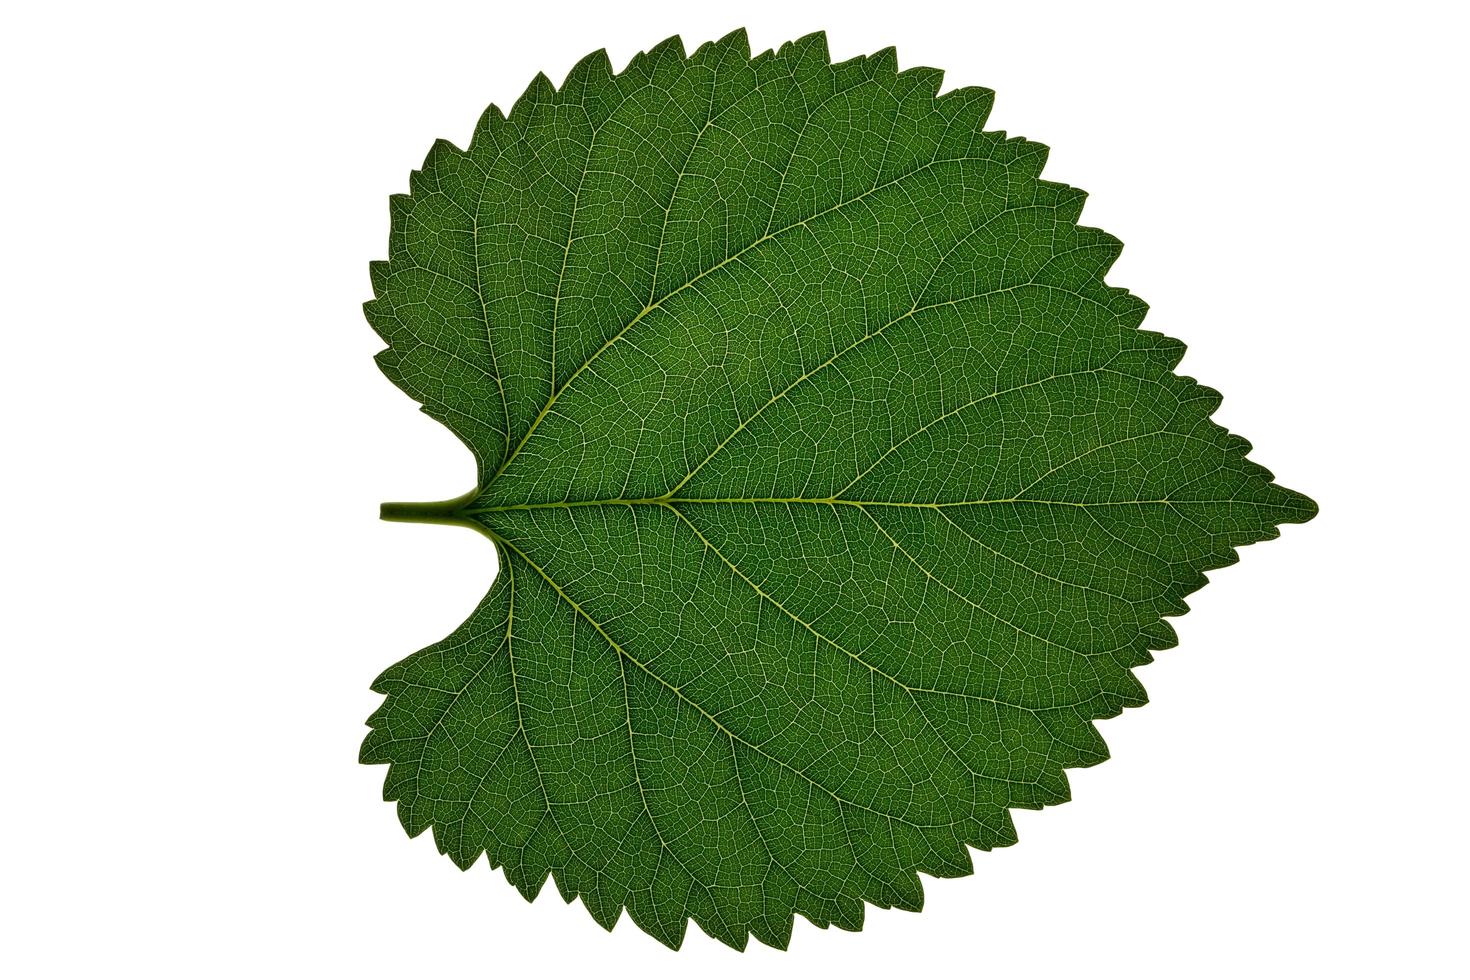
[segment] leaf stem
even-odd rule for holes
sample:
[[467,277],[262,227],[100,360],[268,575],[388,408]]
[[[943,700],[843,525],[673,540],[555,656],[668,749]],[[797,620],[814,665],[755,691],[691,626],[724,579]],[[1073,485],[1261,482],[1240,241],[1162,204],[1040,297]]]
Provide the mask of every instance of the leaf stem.
[[480,525],[462,512],[481,492],[476,488],[465,494],[451,499],[431,502],[386,502],[380,505],[380,518],[384,521],[467,526],[479,529]]

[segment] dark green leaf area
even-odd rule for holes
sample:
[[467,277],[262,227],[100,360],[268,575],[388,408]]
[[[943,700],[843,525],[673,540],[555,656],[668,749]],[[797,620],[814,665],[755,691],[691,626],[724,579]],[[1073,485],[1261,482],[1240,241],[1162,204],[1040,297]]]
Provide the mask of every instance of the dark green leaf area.
[[1067,800],[1066,770],[1107,758],[1093,723],[1146,700],[1131,670],[1176,641],[1166,621],[1236,550],[1316,511],[1245,456],[1250,446],[1209,420],[1220,396],[1173,371],[1183,345],[1140,328],[1146,305],[1103,280],[1121,245],[1078,221],[1084,194],[1040,178],[1046,148],[983,129],[992,93],[966,88],[938,96],[939,72],[897,69],[892,51],[833,65],[819,34],[753,58],[741,32],[687,56],[674,38],[614,74],[602,52],[581,61],[559,89],[538,77],[507,118],[492,107],[465,151],[439,142],[393,206],[389,261],[374,264],[369,320],[389,345],[378,357],[384,372],[475,452],[480,489],[421,518],[471,524],[495,540],[502,569],[481,605],[455,633],[384,672],[362,760],[390,764],[385,788],[411,835],[432,828],[440,848],[465,868],[484,854],[529,898],[548,880],[609,928],[624,911],[659,940],[678,947],[690,919],[729,945],[788,943],[794,916],[859,929],[865,903],[916,910],[923,902],[917,874],[968,875],[971,852],[1015,842],[1009,811]]

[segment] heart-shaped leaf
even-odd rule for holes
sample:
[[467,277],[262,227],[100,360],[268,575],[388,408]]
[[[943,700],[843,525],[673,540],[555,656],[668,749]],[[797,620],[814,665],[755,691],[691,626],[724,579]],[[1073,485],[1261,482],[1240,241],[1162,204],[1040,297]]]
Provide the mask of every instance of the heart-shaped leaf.
[[969,874],[970,852],[1015,841],[1009,810],[1067,800],[1065,768],[1096,764],[1108,754],[1092,723],[1146,699],[1131,670],[1176,640],[1165,621],[1234,551],[1316,511],[1245,457],[1249,445],[1209,420],[1220,396],[1173,372],[1184,346],[1140,327],[1146,305],[1102,280],[1120,243],[1078,223],[1084,194],[1040,178],[1046,147],[983,129],[992,93],[971,87],[939,95],[939,71],[898,70],[892,50],[833,65],[818,34],[752,58],[742,32],[687,55],[671,38],[615,74],[601,51],[578,63],[559,90],[539,76],[507,117],[490,108],[465,151],[439,142],[393,206],[389,261],[373,264],[368,319],[390,346],[378,356],[384,372],[475,452],[480,487],[444,504],[385,505],[385,517],[469,524],[495,540],[501,570],[480,606],[454,634],[385,671],[362,760],[390,764],[385,791],[411,835],[432,826],[439,847],[466,868],[483,852],[529,898],[549,877],[609,928],[625,907],[642,929],[677,947],[691,918],[726,944],[787,944],[795,912],[820,925],[860,928],[865,902],[917,910],[923,900],[917,874]]

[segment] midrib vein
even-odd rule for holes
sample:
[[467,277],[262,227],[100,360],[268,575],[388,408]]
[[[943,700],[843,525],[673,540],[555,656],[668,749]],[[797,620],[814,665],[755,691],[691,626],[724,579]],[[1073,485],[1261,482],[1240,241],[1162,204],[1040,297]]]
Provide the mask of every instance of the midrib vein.
[[[521,511],[570,509],[593,507],[666,507],[670,505],[789,505],[905,508],[931,510],[971,506],[1025,504],[1082,508],[1138,506],[1253,504],[1258,502],[1245,500],[1161,498],[1111,501],[1072,501],[1036,498],[1013,497],[926,502],[882,500],[858,500],[836,497],[811,498],[799,497],[709,497],[699,498],[665,496],[640,498],[616,498],[488,505],[464,508],[460,513],[466,516]],[[1292,510],[1305,510],[1288,503],[1272,503],[1271,507]]]

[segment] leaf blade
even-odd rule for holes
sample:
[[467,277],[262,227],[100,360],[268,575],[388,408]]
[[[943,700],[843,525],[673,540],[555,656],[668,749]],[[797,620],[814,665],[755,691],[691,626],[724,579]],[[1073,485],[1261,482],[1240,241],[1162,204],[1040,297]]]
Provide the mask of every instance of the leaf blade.
[[467,152],[436,143],[408,198],[396,199],[389,263],[376,265],[368,318],[388,343],[382,369],[473,448],[481,485],[450,517],[495,539],[503,572],[461,630],[385,672],[362,761],[391,765],[385,790],[411,835],[433,826],[437,845],[465,868],[483,852],[530,898],[550,875],[609,929],[625,907],[644,931],[677,948],[689,920],[738,949],[752,936],[784,948],[796,912],[821,925],[860,928],[863,902],[917,910],[923,901],[916,873],[970,874],[969,852],[1014,842],[1010,807],[1041,807],[1070,797],[1064,770],[1107,758],[1093,722],[1147,699],[1131,670],[1176,641],[1165,618],[1242,544],[1276,536],[1276,524],[1310,519],[1316,506],[1245,458],[1250,446],[1210,421],[1219,394],[1174,374],[1183,345],[1139,328],[1147,306],[1103,279],[1122,246],[1106,233],[1077,224],[1083,193],[1039,178],[1046,148],[983,130],[992,95],[968,88],[938,96],[938,72],[897,69],[891,50],[832,66],[820,34],[753,58],[741,31],[689,55],[671,38],[614,75],[602,52],[581,61],[559,90],[538,77],[507,118],[489,110]]

